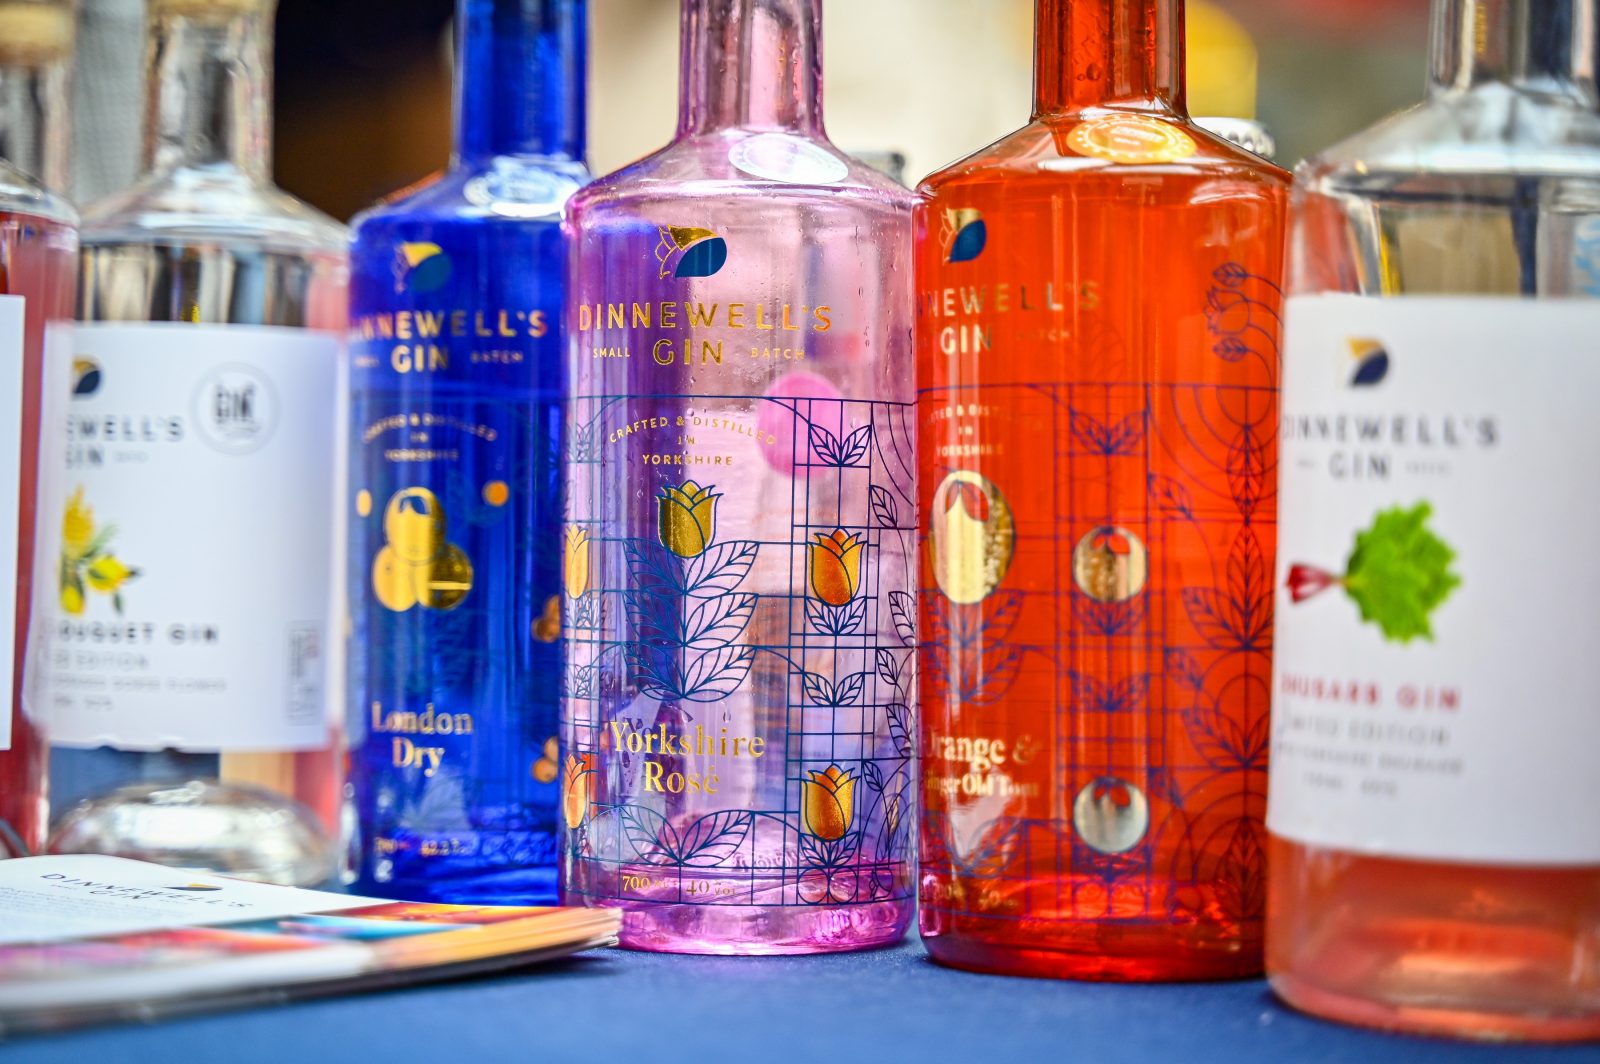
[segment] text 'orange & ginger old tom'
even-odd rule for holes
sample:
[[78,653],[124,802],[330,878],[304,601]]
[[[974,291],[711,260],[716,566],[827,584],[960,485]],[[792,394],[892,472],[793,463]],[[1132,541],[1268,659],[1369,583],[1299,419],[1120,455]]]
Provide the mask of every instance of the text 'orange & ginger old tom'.
[[1260,970],[1276,507],[1280,278],[1288,174],[1190,124],[1183,95],[1182,0],[1038,0],[1035,114],[1022,130],[927,179],[917,255],[923,555],[921,932],[934,958],[959,967],[1039,975],[1132,980],[1232,977]]

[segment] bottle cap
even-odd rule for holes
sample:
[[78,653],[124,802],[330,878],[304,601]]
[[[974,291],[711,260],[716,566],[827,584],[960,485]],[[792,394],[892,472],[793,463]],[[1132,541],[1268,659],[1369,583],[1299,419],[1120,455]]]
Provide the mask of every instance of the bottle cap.
[[40,65],[65,59],[71,54],[74,37],[74,19],[72,6],[66,2],[39,2],[35,0],[0,0],[0,63],[27,65]]

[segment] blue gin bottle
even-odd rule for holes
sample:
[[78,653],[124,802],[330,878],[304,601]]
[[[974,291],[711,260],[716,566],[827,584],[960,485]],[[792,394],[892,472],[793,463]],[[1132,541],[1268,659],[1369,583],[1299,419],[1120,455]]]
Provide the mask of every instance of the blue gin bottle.
[[559,224],[563,204],[585,181],[583,87],[586,37],[585,0],[457,0],[456,150],[448,172],[358,218],[352,252],[348,599],[351,740],[349,878],[355,889],[398,898],[445,902],[538,904],[555,901],[560,763],[557,744],[562,514],[558,461],[565,254]]

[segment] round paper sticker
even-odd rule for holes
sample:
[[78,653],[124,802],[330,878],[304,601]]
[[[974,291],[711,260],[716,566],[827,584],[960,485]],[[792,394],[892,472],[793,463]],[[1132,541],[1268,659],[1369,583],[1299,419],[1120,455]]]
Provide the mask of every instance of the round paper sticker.
[[1141,115],[1115,114],[1096,118],[1080,123],[1068,135],[1068,146],[1078,153],[1122,164],[1164,163],[1180,160],[1195,154],[1197,148],[1193,139],[1185,132],[1169,122]]
[[741,140],[729,151],[729,160],[735,167],[753,176],[786,183],[805,184],[826,184],[839,181],[849,173],[845,163],[819,146],[801,138],[779,133],[763,133]]

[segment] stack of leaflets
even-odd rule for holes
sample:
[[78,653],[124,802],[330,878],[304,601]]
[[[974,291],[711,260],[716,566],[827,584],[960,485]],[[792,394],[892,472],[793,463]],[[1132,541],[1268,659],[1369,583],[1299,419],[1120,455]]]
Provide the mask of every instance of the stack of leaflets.
[[119,1019],[147,1019],[398,985],[526,965],[614,943],[621,916],[618,910],[450,905],[391,901],[259,884],[104,856],[57,856],[0,861],[0,1034],[51,1029]]

